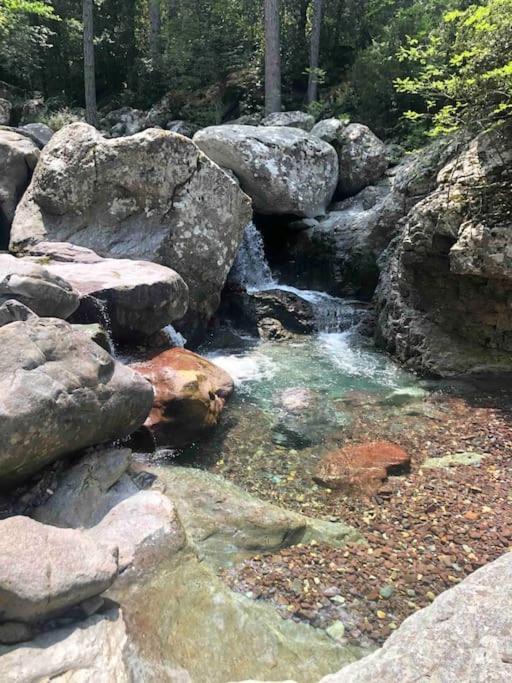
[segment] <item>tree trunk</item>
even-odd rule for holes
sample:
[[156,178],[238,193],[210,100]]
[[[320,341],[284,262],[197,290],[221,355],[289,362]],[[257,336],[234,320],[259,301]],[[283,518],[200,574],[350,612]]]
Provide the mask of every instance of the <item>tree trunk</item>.
[[155,70],[159,70],[161,61],[161,9],[160,0],[149,0],[149,12],[150,28],[149,43],[150,51],[153,67]]
[[323,9],[323,0],[313,0],[313,18],[310,42],[310,58],[308,87],[307,100],[310,104],[318,99],[318,75],[320,48],[320,43]]
[[280,45],[280,0],[265,0],[265,110],[267,114],[281,111],[281,68]]
[[93,0],[83,0],[83,43],[84,65],[84,85],[85,93],[86,121],[97,128],[98,123],[97,118],[96,90],[95,73],[94,42],[93,7]]

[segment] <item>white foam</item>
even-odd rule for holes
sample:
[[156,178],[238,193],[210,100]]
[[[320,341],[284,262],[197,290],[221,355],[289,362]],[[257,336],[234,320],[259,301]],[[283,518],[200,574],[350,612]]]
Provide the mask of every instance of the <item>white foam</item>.
[[212,353],[206,357],[231,375],[237,386],[249,381],[256,381],[267,380],[273,377],[277,369],[275,365],[269,358],[258,352],[253,352],[246,355]]

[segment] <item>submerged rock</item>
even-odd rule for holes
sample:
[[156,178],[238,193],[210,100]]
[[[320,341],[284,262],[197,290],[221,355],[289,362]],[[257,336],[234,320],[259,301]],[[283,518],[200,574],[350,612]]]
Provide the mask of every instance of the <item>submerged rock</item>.
[[32,683],[52,680],[61,683],[129,683],[132,679],[124,660],[127,643],[127,633],[121,612],[116,607],[103,614],[94,616],[78,624],[44,633],[22,646],[6,647],[0,645],[0,679],[4,683]]
[[118,555],[116,545],[104,539],[101,543],[81,530],[60,529],[42,524],[26,517],[16,516],[0,522],[0,621],[35,621],[55,616],[64,610],[104,591],[112,584],[118,572]]
[[218,306],[221,291],[241,240],[243,229],[250,219],[250,201],[235,182],[198,150],[190,140],[167,131],[151,129],[130,137],[108,140],[92,127],[82,123],[75,123],[60,130],[44,149],[34,178],[18,209],[11,236],[11,248],[19,252],[41,241],[68,242],[93,249],[102,257],[143,259],[172,267],[185,279],[190,291],[189,323],[200,329],[209,319]]
[[222,369],[201,356],[181,348],[174,348],[163,352],[144,362],[133,364],[132,368],[148,380],[153,385],[155,393],[154,405],[144,425],[154,436],[158,444],[166,446],[182,446],[190,444],[216,426],[227,400],[234,390],[233,379]]
[[0,483],[4,488],[29,476],[55,460],[87,446],[127,436],[143,423],[151,407],[153,399],[153,388],[139,374],[115,361],[112,357],[83,334],[64,321],[54,319],[31,318],[27,321],[13,322],[0,328],[0,344],[3,350],[0,360],[0,431],[3,441],[0,457]]
[[0,130],[0,249],[6,249],[9,242],[9,233],[17,205],[29,183],[40,154],[38,147],[26,137],[10,130]]
[[138,658],[138,664],[142,671],[151,671],[153,676],[143,680],[167,681],[167,672],[179,667],[188,671],[192,681],[216,683],[253,677],[274,679],[292,677],[301,682],[318,680],[321,676],[361,657],[364,652],[361,648],[337,644],[323,632],[306,625],[282,619],[272,605],[254,601],[230,591],[207,564],[190,555],[187,561],[183,556],[174,565],[126,597],[123,603],[123,610]]
[[165,493],[176,505],[190,542],[214,565],[226,565],[256,552],[273,551],[301,542],[307,543],[313,540],[338,547],[361,538],[356,530],[344,524],[316,520],[271,504],[255,497],[220,476],[196,469],[177,467],[154,467],[150,468],[165,485]]
[[346,446],[325,456],[319,464],[313,477],[316,482],[332,489],[344,490],[348,492],[357,491],[368,494],[375,493],[389,474],[408,472],[410,468],[410,456],[401,448],[395,444],[384,442],[373,442],[365,444]]
[[255,211],[266,214],[292,214],[297,216],[312,217],[323,214],[331,200],[337,183],[338,175],[336,153],[330,145],[296,128],[278,127],[261,127],[234,125],[222,125],[203,129],[194,136],[194,142],[212,159],[221,166],[232,170],[239,179],[243,190],[252,198]]
[[6,254],[0,254],[0,305],[10,299],[15,299],[29,308],[38,315],[44,317],[68,318],[79,307],[79,293],[68,281],[57,274],[53,273],[47,268],[35,263]]
[[460,452],[436,458],[427,458],[422,464],[422,468],[428,469],[439,468],[447,468],[461,465],[466,466],[475,466],[479,465],[485,456],[484,454],[473,452]]
[[301,129],[307,132],[313,128],[315,121],[313,116],[304,112],[298,111],[288,111],[284,112],[276,112],[268,115],[262,119],[261,124],[263,126],[291,127]]
[[183,317],[188,309],[188,288],[181,276],[167,267],[146,261],[136,261],[125,259],[103,259],[90,249],[63,243],[41,242],[29,250],[31,254],[41,257],[48,272],[70,283],[81,296],[81,304],[73,319],[78,322],[95,322],[102,313],[102,306],[104,301],[111,333],[115,339],[131,341],[141,337],[148,337],[167,325]]
[[338,673],[322,679],[319,683],[373,683],[378,680],[384,683],[413,683],[419,681],[495,681],[504,683],[510,679],[510,634],[512,630],[512,553],[507,554],[475,572],[458,585],[443,593],[428,607],[412,615],[388,639],[382,648],[373,654],[344,668]]

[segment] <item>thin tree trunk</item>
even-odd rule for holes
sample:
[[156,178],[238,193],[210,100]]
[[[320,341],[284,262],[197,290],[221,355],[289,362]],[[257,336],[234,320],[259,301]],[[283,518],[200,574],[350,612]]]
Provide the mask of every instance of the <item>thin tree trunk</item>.
[[150,49],[150,53],[154,70],[159,70],[161,62],[161,9],[160,0],[150,0],[149,5],[150,34],[149,39]]
[[96,90],[95,73],[94,42],[93,5],[93,0],[83,0],[83,43],[84,65],[84,85],[85,91],[86,121],[97,128],[98,123],[97,116]]
[[280,0],[265,0],[265,110],[267,114],[281,111],[281,68],[280,45]]
[[320,43],[322,22],[323,10],[323,0],[313,0],[313,15],[312,28],[310,42],[310,61],[307,100],[310,104],[318,99],[318,74],[320,50]]

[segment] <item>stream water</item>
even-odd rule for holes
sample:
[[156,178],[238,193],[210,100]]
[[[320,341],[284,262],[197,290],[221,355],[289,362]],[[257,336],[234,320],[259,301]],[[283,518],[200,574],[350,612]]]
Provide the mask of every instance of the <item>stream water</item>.
[[224,412],[222,423],[209,439],[188,448],[180,454],[180,461],[218,471],[268,498],[275,498],[285,487],[314,486],[311,477],[313,468],[326,451],[340,445],[353,427],[354,411],[360,411],[361,396],[370,403],[392,401],[393,392],[407,390],[413,398],[422,394],[421,384],[415,376],[403,370],[386,355],[372,347],[372,343],[357,331],[363,312],[359,303],[335,298],[322,292],[299,289],[277,282],[266,260],[261,234],[253,224],[247,227],[242,245],[230,277],[232,281],[252,292],[280,289],[296,294],[313,305],[317,332],[311,335],[299,335],[288,341],[265,341],[235,330],[227,342],[214,337],[200,349],[201,353],[226,370],[234,378],[237,389]]

